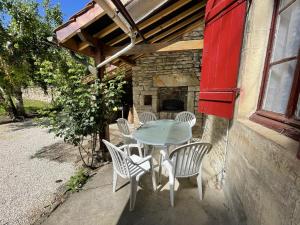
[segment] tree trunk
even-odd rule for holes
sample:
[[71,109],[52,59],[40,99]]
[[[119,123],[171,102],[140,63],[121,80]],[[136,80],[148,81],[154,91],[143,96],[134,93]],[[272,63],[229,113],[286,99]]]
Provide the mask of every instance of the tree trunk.
[[6,111],[9,115],[9,117],[13,120],[17,120],[19,117],[18,112],[15,106],[11,96],[10,94],[5,92],[3,88],[0,87],[0,103],[3,104],[4,107]]
[[104,130],[104,132],[100,127],[99,132],[99,152],[100,158],[104,160],[105,162],[109,161],[109,158],[108,151],[102,141],[104,139],[108,141],[109,141],[109,126],[106,126]]
[[[108,153],[107,155],[108,150],[107,150],[105,145],[103,144],[102,139],[104,139],[109,141],[109,132],[108,125],[103,128],[102,124],[99,124],[99,150],[100,156],[104,161],[108,161]],[[96,66],[100,63],[105,60],[105,56],[103,52],[103,47],[102,42],[101,44],[100,41],[96,47],[95,66]],[[101,83],[104,76],[105,70],[105,66],[104,66],[100,68],[97,68],[97,78],[98,78],[100,83]],[[99,99],[102,93],[98,93],[98,97]],[[101,120],[100,123],[102,122]]]
[[25,117],[26,115],[24,107],[23,97],[22,95],[22,91],[20,87],[19,87],[15,89],[16,105],[16,106],[18,113],[19,116]]

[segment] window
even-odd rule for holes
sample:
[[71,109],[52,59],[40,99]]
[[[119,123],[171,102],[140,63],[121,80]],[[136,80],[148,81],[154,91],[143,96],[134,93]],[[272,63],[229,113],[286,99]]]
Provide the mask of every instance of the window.
[[251,117],[252,120],[262,124],[299,141],[300,135],[300,101],[299,92],[300,88],[299,61],[300,33],[300,0],[276,0],[275,5],[271,29],[268,48],[265,65],[264,74],[257,112]]

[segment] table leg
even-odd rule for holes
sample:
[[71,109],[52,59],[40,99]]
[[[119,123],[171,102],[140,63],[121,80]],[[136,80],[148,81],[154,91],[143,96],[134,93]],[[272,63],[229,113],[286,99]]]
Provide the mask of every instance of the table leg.
[[163,146],[163,149],[161,150],[162,152],[160,153],[159,162],[159,166],[158,179],[158,183],[161,184],[161,176],[162,166],[162,162],[167,159],[169,159],[169,146]]

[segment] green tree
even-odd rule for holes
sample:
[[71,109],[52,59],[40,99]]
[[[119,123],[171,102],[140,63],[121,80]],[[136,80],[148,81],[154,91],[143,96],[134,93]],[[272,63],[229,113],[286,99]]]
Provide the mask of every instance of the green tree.
[[[87,73],[86,66],[78,63],[74,59],[68,52],[62,50],[60,54],[57,58],[57,62],[45,61],[39,63],[39,72],[41,76],[48,77],[47,81],[49,85],[53,86],[57,93],[51,108],[45,112],[47,124],[51,132],[53,132],[58,136],[64,138],[65,141],[79,147],[83,161],[87,166],[94,167],[95,163],[94,159],[107,160],[104,147],[101,143],[101,139],[105,137],[105,129],[112,121],[115,115],[115,108],[121,105],[121,97],[124,92],[123,87],[125,83],[124,79],[124,72],[120,70],[114,73],[114,79],[109,79],[107,75],[101,81],[97,79],[91,84],[86,83],[84,79]],[[86,147],[87,142],[83,141],[90,138]],[[86,157],[82,154],[86,152]]]
[[[49,0],[45,0],[40,4],[31,0],[24,1],[20,0],[2,0],[0,3],[0,104],[3,105],[13,119],[25,116],[21,89],[31,84],[35,84],[40,86],[46,90],[47,84],[43,77],[39,76],[38,69],[36,61],[44,61],[42,60],[53,58],[53,47],[46,41],[47,37],[51,36],[54,28],[62,23],[62,16],[59,5],[51,6]],[[39,15],[41,10],[44,11],[44,16]]]

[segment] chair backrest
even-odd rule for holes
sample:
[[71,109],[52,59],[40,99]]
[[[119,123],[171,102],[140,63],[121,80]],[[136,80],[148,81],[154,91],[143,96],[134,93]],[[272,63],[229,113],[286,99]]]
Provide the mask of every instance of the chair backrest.
[[157,119],[154,113],[150,112],[143,112],[139,115],[139,119],[142,124],[147,123],[145,122],[152,121],[157,120]]
[[184,145],[177,148],[170,154],[170,158],[171,160],[174,164],[174,173],[175,177],[188,177],[193,176],[199,173],[199,171],[202,161],[203,157],[211,150],[212,145],[208,143],[204,143],[196,142],[190,144]]
[[118,120],[117,118],[117,124],[118,128],[121,133],[126,135],[130,135],[130,131],[128,122],[127,120],[123,118],[119,118]]
[[105,140],[102,140],[103,142],[106,146],[109,151],[112,158],[113,166],[116,171],[121,177],[126,178],[130,177],[129,170],[127,162],[127,155],[120,149],[111,143]]
[[112,158],[113,166],[116,171],[121,177],[125,178],[129,178],[138,174],[143,171],[145,171],[145,169],[133,162],[133,160],[126,153],[116,146],[109,142],[103,139],[103,142],[107,147],[109,151]]
[[182,122],[186,122],[191,126],[189,127],[193,127],[194,126],[196,122],[196,118],[194,114],[192,113],[187,111],[183,111],[183,112],[178,113],[175,118],[175,120]]

